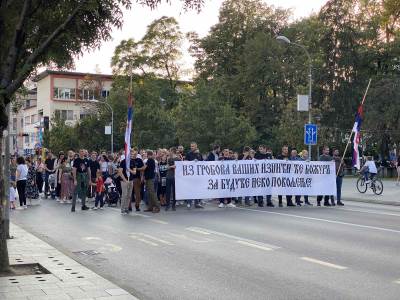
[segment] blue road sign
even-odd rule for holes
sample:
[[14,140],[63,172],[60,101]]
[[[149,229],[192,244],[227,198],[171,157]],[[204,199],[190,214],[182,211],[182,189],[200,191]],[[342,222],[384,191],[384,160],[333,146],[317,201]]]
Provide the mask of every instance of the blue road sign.
[[313,124],[305,124],[304,129],[304,144],[307,145],[316,145],[317,143],[317,125]]

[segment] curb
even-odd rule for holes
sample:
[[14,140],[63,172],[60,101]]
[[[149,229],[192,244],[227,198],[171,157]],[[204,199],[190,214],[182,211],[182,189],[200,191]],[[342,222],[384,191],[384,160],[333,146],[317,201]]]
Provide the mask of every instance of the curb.
[[400,202],[398,201],[390,201],[378,200],[372,199],[372,200],[356,198],[352,198],[342,197],[342,200],[347,201],[360,202],[369,203],[386,205],[395,206],[400,206]]

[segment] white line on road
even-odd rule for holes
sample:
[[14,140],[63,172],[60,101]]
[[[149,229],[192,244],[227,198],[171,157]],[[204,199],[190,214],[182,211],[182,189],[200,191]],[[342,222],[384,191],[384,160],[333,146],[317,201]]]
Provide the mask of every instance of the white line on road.
[[239,243],[239,244],[255,248],[267,251],[272,251],[272,249],[267,247],[262,246],[255,244],[240,240],[238,240],[237,243]]
[[156,223],[162,224],[165,225],[170,224],[168,222],[156,219],[149,219],[149,221]]
[[158,244],[151,241],[149,241],[147,240],[134,235],[130,235],[131,238],[142,242],[152,246],[158,246]]
[[393,216],[400,217],[400,214],[389,213],[383,212],[379,212],[367,210],[362,210],[347,208],[335,208],[333,209],[340,210],[351,211],[365,213],[375,214],[382,215]]
[[82,237],[82,240],[103,240],[101,238],[97,237]]
[[185,229],[187,230],[194,231],[194,230],[209,233],[215,235],[220,236],[231,239],[245,241],[249,243],[260,245],[260,246],[273,249],[277,249],[281,248],[281,247],[274,245],[264,243],[248,239],[232,235],[220,232],[207,229],[198,227],[189,227]]
[[211,233],[207,232],[194,228],[190,228],[190,227],[186,229],[189,231],[193,231],[191,232],[199,233],[205,235],[211,235],[209,234]]
[[399,284],[400,284],[400,279],[395,281],[394,282],[394,283]]
[[187,237],[186,235],[182,234],[172,233],[168,232],[167,234],[168,234],[175,237],[186,240],[197,243],[206,243],[214,241],[214,240],[206,238],[207,239],[199,240]]
[[348,268],[346,267],[330,263],[308,257],[301,257],[302,260],[317,264],[324,266],[341,270],[344,270]]
[[370,229],[388,232],[396,233],[400,234],[400,230],[397,230],[385,228],[366,225],[364,225],[353,223],[344,222],[332,220],[318,218],[302,216],[298,215],[283,213],[259,210],[254,209],[240,208],[238,207],[237,209],[252,211],[262,213],[272,214],[291,217],[304,219],[318,221],[336,224],[351,226],[362,228]]
[[[151,218],[151,216],[149,216],[145,215],[132,212],[130,212],[129,215],[133,216],[137,216],[145,218]],[[115,211],[120,212],[120,210],[116,208],[109,208]]]
[[174,245],[174,244],[168,241],[152,236],[147,234],[141,233],[138,234],[149,239],[155,240],[156,241],[160,243],[161,243],[168,245],[172,245],[170,246]]

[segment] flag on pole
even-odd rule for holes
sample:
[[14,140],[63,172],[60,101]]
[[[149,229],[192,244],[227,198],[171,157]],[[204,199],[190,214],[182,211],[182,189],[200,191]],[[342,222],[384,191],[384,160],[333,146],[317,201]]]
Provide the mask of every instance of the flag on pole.
[[129,178],[130,161],[131,141],[132,121],[133,117],[133,113],[132,96],[131,91],[129,91],[128,104],[128,112],[126,128],[125,135],[125,148],[124,146],[125,154],[125,160],[127,176]]
[[354,135],[353,142],[353,167],[360,169],[360,160],[359,147],[361,136],[361,131],[360,133],[361,126],[363,119],[363,106],[362,103],[359,107],[355,117],[355,122],[353,128]]

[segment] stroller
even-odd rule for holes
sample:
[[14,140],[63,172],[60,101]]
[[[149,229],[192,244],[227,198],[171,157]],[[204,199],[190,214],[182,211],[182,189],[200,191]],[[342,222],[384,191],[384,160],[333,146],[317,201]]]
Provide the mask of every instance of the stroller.
[[104,184],[105,188],[105,201],[108,205],[109,206],[113,206],[113,205],[117,206],[120,201],[120,196],[117,190],[116,186],[111,177],[108,177],[105,182]]
[[56,174],[50,174],[48,179],[49,185],[50,196],[53,201],[56,197]]

